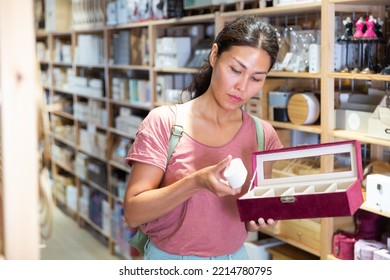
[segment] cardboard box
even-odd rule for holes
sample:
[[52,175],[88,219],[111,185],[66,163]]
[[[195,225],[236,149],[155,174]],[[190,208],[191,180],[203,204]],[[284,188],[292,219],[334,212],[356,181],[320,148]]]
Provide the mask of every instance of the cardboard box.
[[191,37],[165,37],[161,38],[157,38],[156,41],[156,53],[159,54],[171,55],[175,55],[179,53],[191,53]]
[[[254,172],[254,178],[251,183],[246,194],[237,199],[238,210],[242,221],[256,220],[261,217],[265,219],[271,218],[277,220],[313,218],[347,216],[351,216],[356,212],[363,202],[363,197],[361,188],[362,168],[360,142],[355,140],[317,144],[266,151],[252,153],[252,164]],[[333,171],[323,172],[319,166],[319,162],[325,162],[333,163]]]
[[47,32],[60,32],[69,31],[71,24],[72,14],[71,16],[72,5],[70,0],[45,0],[45,28]]
[[369,174],[367,176],[366,197],[366,201],[367,205],[380,211],[390,211],[390,174]]
[[337,109],[335,111],[335,128],[338,129],[344,129],[354,131],[358,131],[363,133],[367,133],[368,131],[368,127],[369,119],[371,118],[372,114],[373,113],[367,112],[351,110]]
[[390,110],[386,105],[386,97],[384,97],[381,102],[377,107],[369,120],[368,129],[368,133],[370,136],[385,139],[390,140]]
[[[346,94],[340,93],[340,108],[335,110],[335,129],[344,129],[354,131],[358,131],[363,133],[367,133],[369,125],[369,120],[372,116],[375,109],[380,102],[381,102],[382,96],[377,94]],[[348,100],[342,100],[342,95]]]

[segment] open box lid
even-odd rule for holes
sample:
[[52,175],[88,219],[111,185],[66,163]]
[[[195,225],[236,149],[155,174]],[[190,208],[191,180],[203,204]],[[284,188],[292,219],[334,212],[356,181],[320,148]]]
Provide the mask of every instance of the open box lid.
[[[283,186],[308,182],[314,182],[335,180],[362,179],[362,168],[360,146],[360,142],[356,140],[345,141],[306,145],[302,146],[285,148],[274,150],[254,152],[252,155],[252,167],[254,171],[254,179],[251,183],[249,191],[256,187]],[[334,167],[325,171],[321,170],[320,165],[324,160],[327,166],[332,166],[332,162]]]

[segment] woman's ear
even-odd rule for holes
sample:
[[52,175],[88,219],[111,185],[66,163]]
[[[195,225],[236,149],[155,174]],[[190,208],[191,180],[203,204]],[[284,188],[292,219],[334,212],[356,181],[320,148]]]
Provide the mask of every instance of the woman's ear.
[[213,68],[215,65],[218,53],[218,46],[215,42],[212,46],[212,49],[211,49],[209,61],[210,61],[210,64]]

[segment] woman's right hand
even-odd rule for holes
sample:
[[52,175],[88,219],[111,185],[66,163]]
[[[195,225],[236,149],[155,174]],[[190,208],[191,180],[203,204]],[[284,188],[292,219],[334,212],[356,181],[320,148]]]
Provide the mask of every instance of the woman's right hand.
[[215,165],[204,168],[194,173],[194,176],[198,177],[200,185],[212,192],[218,196],[235,195],[239,194],[241,192],[241,188],[234,189],[230,187],[227,181],[223,179],[222,175],[223,171],[230,163],[232,159],[231,154],[224,159]]

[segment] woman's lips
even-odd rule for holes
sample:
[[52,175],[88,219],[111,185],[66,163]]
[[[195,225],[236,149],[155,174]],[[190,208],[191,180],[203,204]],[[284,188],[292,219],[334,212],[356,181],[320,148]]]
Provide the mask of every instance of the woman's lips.
[[243,100],[241,98],[233,95],[228,95],[230,100],[237,103],[241,102]]

